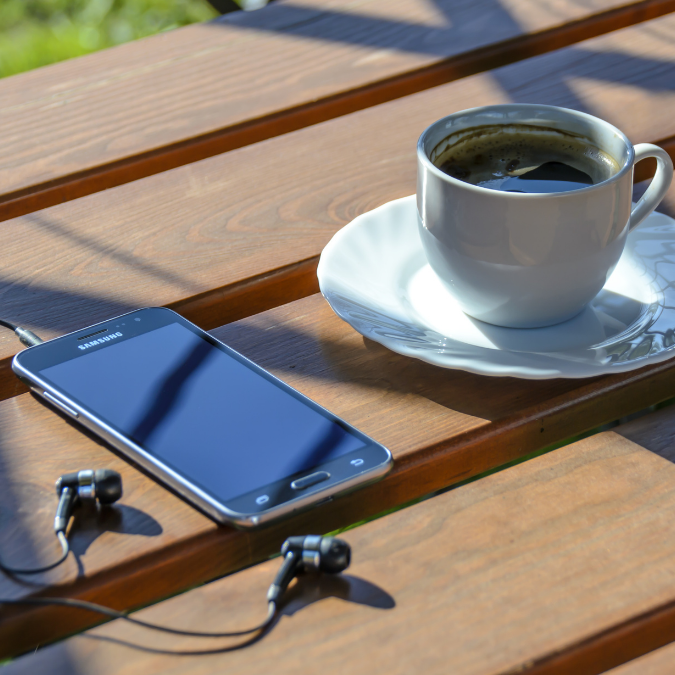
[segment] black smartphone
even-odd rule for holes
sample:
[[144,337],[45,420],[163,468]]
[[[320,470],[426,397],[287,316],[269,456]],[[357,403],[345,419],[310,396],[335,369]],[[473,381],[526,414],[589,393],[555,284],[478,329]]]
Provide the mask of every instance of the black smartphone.
[[249,528],[327,500],[382,477],[392,466],[392,456],[387,449],[171,310],[147,307],[27,349],[14,357],[13,370],[34,392],[127,455],[217,521]]

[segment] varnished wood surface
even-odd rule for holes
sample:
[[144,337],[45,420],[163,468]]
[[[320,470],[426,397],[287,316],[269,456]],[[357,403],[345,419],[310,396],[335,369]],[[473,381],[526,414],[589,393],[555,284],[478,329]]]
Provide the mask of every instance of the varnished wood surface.
[[0,81],[0,126],[3,136],[3,153],[0,162],[0,219],[10,218],[242,146],[474,73],[573,43],[673,11],[674,0],[589,0],[583,3],[567,0],[550,4],[534,0],[502,2],[495,0],[419,2],[412,0],[309,1],[280,2],[254,13],[236,13],[207,24],[188,27]]
[[[618,376],[576,381],[525,381],[508,378],[490,378],[436,368],[395,354],[363,338],[335,316],[318,294],[214,331],[215,335],[389,447],[395,458],[395,470],[381,482],[278,525],[249,533],[220,528],[110,454],[107,449],[28,394],[0,402],[0,459],[7,489],[0,496],[3,517],[0,552],[11,565],[34,565],[57,553],[49,526],[55,505],[52,485],[57,475],[82,468],[111,466],[123,472],[126,494],[120,509],[113,509],[100,522],[91,515],[76,523],[72,542],[78,558],[40,580],[41,586],[22,585],[0,577],[0,597],[40,593],[93,599],[119,608],[137,606],[265,559],[291,533],[330,531],[410,501],[598,425],[673,396],[673,366],[667,363]],[[57,614],[49,609],[4,609],[0,623],[0,654],[19,653],[93,623],[96,618],[82,613]]]
[[[0,301],[12,318],[47,335],[61,333],[139,305],[168,303],[207,327],[313,292],[316,256],[335,230],[363,211],[414,190],[414,143],[421,129],[442,114],[473,105],[510,100],[540,100],[590,110],[618,124],[636,141],[674,138],[675,124],[669,109],[673,68],[668,56],[674,19],[664,18],[552,54],[368,110],[71,203],[0,224],[3,262]],[[105,465],[124,471],[125,503],[96,519],[92,513],[77,522],[73,543],[78,558],[33,585],[0,580],[0,594],[56,593],[92,599],[117,607],[137,606],[258,561],[274,551],[288,533],[329,530],[408,501],[596,425],[673,395],[672,367],[666,364],[623,376],[583,382],[526,383],[450,373],[399,357],[363,339],[340,322],[317,295],[222,329],[218,335],[393,449],[397,469],[384,482],[279,526],[251,534],[219,528],[28,396],[20,396],[0,403],[0,457],[9,487],[0,495],[2,554],[9,563],[30,565],[55,553],[49,527],[55,502],[51,485],[61,472]],[[0,629],[1,654],[19,653],[93,622],[91,615],[26,609],[4,611]],[[4,395],[17,392],[6,369],[15,338],[2,334]],[[283,158],[283,168],[260,177],[272,158]]]
[[607,671],[607,675],[671,675],[675,669],[675,644],[670,644],[647,654],[609,671]]
[[[675,17],[669,16],[591,40],[576,46],[456,82],[151,177],[136,182],[0,224],[0,310],[2,317],[30,327],[45,337],[56,336],[144,305],[168,305],[208,329],[318,291],[315,272],[319,253],[333,234],[357,215],[391,200],[415,192],[415,143],[422,129],[443,114],[482,104],[512,101],[539,101],[586,110],[614,122],[635,141],[666,141],[667,147],[675,147],[673,36]],[[0,399],[21,391],[9,368],[10,359],[20,345],[11,332],[0,330]]]
[[[646,639],[675,637],[675,626],[657,615],[660,608],[675,608],[675,468],[671,462],[613,432],[605,432],[344,533],[353,550],[353,564],[342,577],[305,577],[290,588],[280,619],[260,642],[241,650],[212,656],[182,657],[149,654],[110,642],[115,639],[162,649],[196,649],[233,643],[222,641],[202,641],[158,635],[115,622],[13,662],[6,673],[87,673],[92,675],[256,673],[316,673],[318,664],[323,673],[417,673],[465,675],[493,675],[510,673],[594,675],[637,655],[646,646],[625,636],[625,628],[641,621],[652,623]],[[265,592],[280,563],[277,559],[189,592],[138,613],[140,619],[195,629],[233,629],[254,624],[263,617]],[[672,427],[675,410],[666,411]]]

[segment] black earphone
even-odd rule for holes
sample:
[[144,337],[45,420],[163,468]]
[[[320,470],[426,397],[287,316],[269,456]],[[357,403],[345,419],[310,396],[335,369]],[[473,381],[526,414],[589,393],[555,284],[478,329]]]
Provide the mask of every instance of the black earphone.
[[109,505],[119,500],[122,495],[122,479],[118,472],[108,469],[100,469],[96,470],[87,470],[66,474],[58,478],[55,485],[59,501],[54,522],[54,533],[65,532],[73,512],[74,507],[80,502],[100,503],[102,505]]
[[291,581],[300,571],[309,569],[334,574],[344,571],[350,565],[351,553],[349,545],[342,540],[332,537],[324,537],[316,535],[289,537],[283,544],[281,551],[284,561],[277,575],[269,589],[267,597],[269,602],[276,602],[283,594]]
[[54,521],[54,531],[62,547],[62,554],[59,559],[48,565],[35,568],[15,568],[0,562],[0,570],[11,575],[25,575],[38,574],[52,569],[63,563],[66,559],[70,550],[66,535],[66,531],[74,509],[79,503],[99,503],[103,505],[112,504],[122,496],[122,479],[118,472],[107,469],[87,470],[66,474],[58,478],[55,485],[59,500]]
[[[292,580],[299,572],[307,570],[336,574],[346,570],[351,560],[351,548],[344,540],[329,536],[308,535],[291,537],[284,542],[281,551],[283,562],[267,593],[268,611],[266,619],[260,624],[252,628],[234,632],[200,632],[176,629],[147,622],[129,616],[125,613],[94,603],[66,598],[48,598],[0,599],[0,604],[17,605],[53,605],[77,608],[102,614],[115,619],[119,618],[146,628],[183,636],[212,638],[239,637],[259,632],[259,637],[270,625],[276,616],[280,599]],[[75,507],[81,502],[97,502],[105,506],[116,502],[122,495],[122,480],[119,473],[106,469],[81,471],[63,475],[56,482],[56,491],[59,498],[54,524],[54,530],[63,548],[63,554],[59,560],[45,567],[30,569],[15,569],[0,563],[0,570],[12,575],[25,574],[35,574],[52,569],[63,562],[69,553],[69,547],[65,532]],[[193,655],[217,653],[228,649],[191,650],[187,651],[149,650],[180,655]]]

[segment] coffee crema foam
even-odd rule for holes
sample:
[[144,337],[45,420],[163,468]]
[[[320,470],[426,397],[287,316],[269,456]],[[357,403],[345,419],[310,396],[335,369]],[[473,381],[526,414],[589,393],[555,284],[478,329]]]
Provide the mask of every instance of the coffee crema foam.
[[546,193],[561,192],[590,186],[605,181],[619,171],[619,165],[612,157],[597,147],[588,139],[565,131],[533,125],[515,124],[511,125],[492,125],[465,129],[449,136],[436,146],[430,158],[434,165],[450,176],[468,183],[497,190],[515,192]]

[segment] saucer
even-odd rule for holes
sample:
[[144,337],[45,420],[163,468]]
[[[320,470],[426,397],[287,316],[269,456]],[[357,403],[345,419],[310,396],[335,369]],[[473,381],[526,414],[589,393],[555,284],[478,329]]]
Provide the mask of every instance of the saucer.
[[626,247],[618,265],[600,293],[580,314],[563,324],[537,329],[517,329],[500,327],[478,321],[465,314],[426,262],[418,231],[415,195],[391,202],[356,218],[333,237],[321,254],[318,272],[320,290],[338,316],[360,333],[398,353],[442,367],[495,376],[510,376],[528,379],[581,378],[628,371],[668,359],[675,354],[675,220],[655,212],[628,236]]

